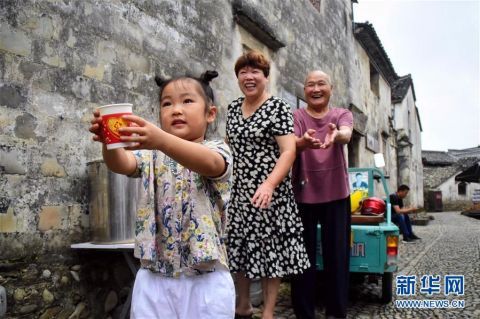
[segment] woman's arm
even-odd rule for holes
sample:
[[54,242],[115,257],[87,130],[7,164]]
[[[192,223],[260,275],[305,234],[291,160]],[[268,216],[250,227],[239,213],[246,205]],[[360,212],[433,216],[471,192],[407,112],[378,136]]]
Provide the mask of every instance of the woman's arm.
[[295,143],[295,134],[287,134],[289,135],[275,136],[275,137],[280,149],[280,155],[276,163],[274,168],[267,178],[258,188],[252,199],[252,204],[256,207],[264,208],[268,207],[271,201],[274,189],[278,186],[289,172],[292,166],[296,156]]
[[348,126],[341,126],[339,127],[337,135],[335,139],[335,143],[344,144],[345,144],[349,143],[351,138],[352,132],[352,128]]
[[224,158],[217,152],[201,144],[195,142],[191,142],[180,138],[165,132],[158,128],[164,135],[159,140],[159,149],[170,157],[174,159],[183,166],[203,176],[210,177],[217,177],[222,175],[226,169],[226,163]]
[[314,134],[317,132],[313,129],[308,129],[304,134],[302,137],[295,137],[296,148],[296,152],[299,153],[303,151],[308,148],[315,149],[316,149],[320,148],[321,144],[320,140],[316,138],[314,138]]
[[325,140],[320,146],[320,148],[326,148],[330,147],[334,143],[342,144],[346,144],[350,141],[352,133],[352,128],[348,126],[341,126],[337,129],[336,125],[332,123],[329,123],[328,125],[329,130],[326,135]]
[[294,134],[290,134],[282,136],[274,136],[279,146],[280,150],[280,155],[274,168],[268,177],[266,181],[276,188],[281,182],[289,172],[292,166],[296,156],[295,149],[295,138]]

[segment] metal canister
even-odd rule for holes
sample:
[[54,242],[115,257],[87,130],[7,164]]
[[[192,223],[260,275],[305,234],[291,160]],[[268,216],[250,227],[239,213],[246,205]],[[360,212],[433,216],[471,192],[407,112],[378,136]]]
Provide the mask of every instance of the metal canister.
[[91,242],[96,243],[108,244],[111,243],[126,243],[134,241],[135,231],[134,233],[135,225],[136,207],[141,185],[141,179],[137,178],[132,178],[111,172],[102,160],[98,160],[87,163],[89,182],[89,198],[90,228]]

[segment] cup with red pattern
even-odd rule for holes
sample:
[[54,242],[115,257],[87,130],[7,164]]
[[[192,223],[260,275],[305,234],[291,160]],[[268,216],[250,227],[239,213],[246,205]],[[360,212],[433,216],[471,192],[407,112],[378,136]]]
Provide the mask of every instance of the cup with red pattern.
[[[124,147],[133,146],[134,143],[130,142],[124,142],[120,140],[120,134],[118,130],[122,127],[132,126],[132,123],[122,118],[123,115],[132,115],[132,104],[128,103],[121,103],[119,104],[111,104],[102,106],[98,108],[98,110],[102,119],[102,134],[104,142],[108,150]],[[128,134],[121,134],[124,135],[130,135]]]

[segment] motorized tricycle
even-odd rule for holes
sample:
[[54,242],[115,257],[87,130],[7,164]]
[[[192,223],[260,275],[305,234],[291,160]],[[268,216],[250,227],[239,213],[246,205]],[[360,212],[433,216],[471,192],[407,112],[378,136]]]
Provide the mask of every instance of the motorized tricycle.
[[[351,190],[352,206],[361,206],[360,200],[375,197],[375,181],[379,181],[382,183],[385,197],[385,212],[373,215],[366,215],[359,213],[352,213],[350,268],[350,272],[359,275],[367,275],[380,276],[382,279],[382,292],[381,301],[388,304],[392,299],[393,274],[398,268],[398,255],[399,229],[391,220],[391,206],[389,198],[389,191],[383,172],[377,168],[349,168],[350,181],[358,180],[362,182],[359,186],[351,182]],[[323,260],[321,248],[321,228],[318,224],[317,266],[318,271],[323,269]],[[362,198],[357,198],[360,193]]]

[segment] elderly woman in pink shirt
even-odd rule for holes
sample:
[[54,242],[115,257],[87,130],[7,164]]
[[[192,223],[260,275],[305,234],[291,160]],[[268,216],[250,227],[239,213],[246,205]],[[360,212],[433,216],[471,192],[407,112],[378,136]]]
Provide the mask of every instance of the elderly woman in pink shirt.
[[353,114],[347,109],[331,107],[329,104],[332,88],[330,77],[322,71],[313,71],[308,74],[305,83],[304,90],[307,108],[297,110],[294,114],[294,126],[296,138],[297,156],[293,171],[293,184],[295,197],[304,227],[304,239],[311,266],[307,271],[292,280],[292,302],[297,318],[307,319],[315,317],[315,288],[317,239],[316,235],[318,222],[322,227],[322,248],[326,286],[330,290],[325,294],[326,318],[347,318],[350,241],[350,207],[347,165],[344,154],[344,145],[350,141],[353,124]]

